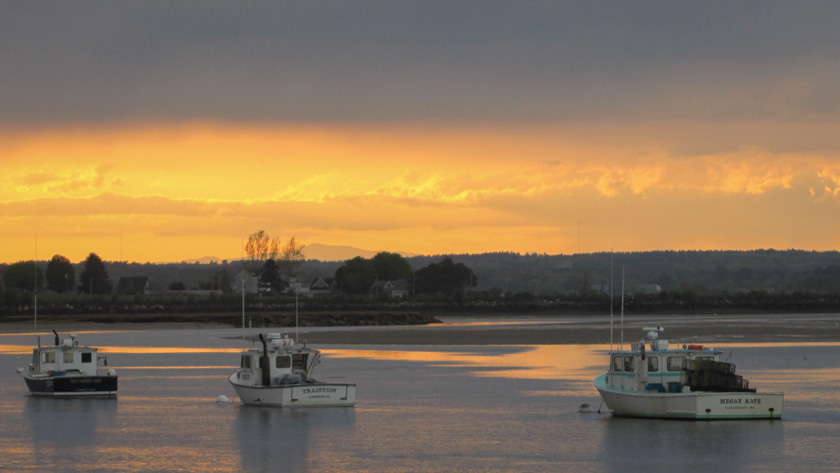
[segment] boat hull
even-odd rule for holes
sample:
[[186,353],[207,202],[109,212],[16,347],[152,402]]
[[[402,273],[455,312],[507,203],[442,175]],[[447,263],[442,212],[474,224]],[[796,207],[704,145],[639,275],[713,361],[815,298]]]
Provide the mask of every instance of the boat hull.
[[117,396],[118,377],[109,375],[83,376],[69,376],[23,376],[32,396],[62,397],[113,397]]
[[721,392],[645,393],[609,388],[606,383],[606,375],[600,375],[594,383],[605,403],[614,416],[697,420],[777,419],[781,419],[783,412],[783,393],[729,392]]
[[283,407],[349,407],[355,405],[355,384],[323,383],[310,383],[267,386],[249,386],[238,383],[237,372],[228,377],[238,396],[245,405]]

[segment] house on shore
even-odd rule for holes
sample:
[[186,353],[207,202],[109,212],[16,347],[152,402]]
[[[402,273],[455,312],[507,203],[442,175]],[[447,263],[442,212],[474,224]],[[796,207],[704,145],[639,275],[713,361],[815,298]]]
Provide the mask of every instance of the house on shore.
[[242,269],[233,279],[231,286],[234,293],[242,294],[244,290],[244,294],[255,294],[259,293],[260,285],[259,277],[244,269]]
[[384,295],[390,298],[395,299],[405,298],[409,296],[409,288],[407,280],[401,278],[400,280],[376,281],[369,291],[369,294],[373,296]]
[[332,294],[337,291],[335,278],[315,278],[306,291],[307,297],[317,297]]
[[139,276],[135,277],[120,277],[117,287],[117,293],[125,295],[149,295],[151,292],[151,288],[149,278],[145,276]]

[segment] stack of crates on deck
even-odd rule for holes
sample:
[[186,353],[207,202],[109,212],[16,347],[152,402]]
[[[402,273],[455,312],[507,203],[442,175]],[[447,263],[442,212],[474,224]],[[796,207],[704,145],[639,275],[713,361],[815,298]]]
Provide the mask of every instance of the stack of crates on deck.
[[690,360],[685,371],[685,384],[689,386],[692,391],[730,392],[748,391],[748,380],[743,379],[743,377],[735,374],[735,365],[730,363],[716,361],[712,360]]

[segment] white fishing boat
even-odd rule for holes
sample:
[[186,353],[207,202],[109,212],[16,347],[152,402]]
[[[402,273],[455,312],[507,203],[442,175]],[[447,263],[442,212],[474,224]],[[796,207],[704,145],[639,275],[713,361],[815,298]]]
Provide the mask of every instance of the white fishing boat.
[[118,377],[114,369],[99,368],[100,361],[107,366],[107,359],[99,356],[97,348],[79,345],[75,333],[62,340],[54,330],[55,338],[55,346],[41,346],[39,336],[39,343],[33,350],[32,364],[22,374],[31,394],[37,396],[64,397],[115,397],[117,393]]
[[247,405],[286,407],[317,406],[354,406],[356,384],[319,382],[312,378],[312,371],[320,362],[320,351],[306,347],[305,343],[299,346],[287,336],[275,333],[265,336],[259,335],[263,349],[250,349],[242,352],[240,368],[229,376],[229,380],[242,402]]
[[783,392],[761,392],[749,387],[748,381],[735,373],[735,365],[720,360],[722,351],[695,344],[689,344],[672,348],[668,340],[659,339],[657,335],[664,330],[660,327],[642,329],[648,334],[648,342],[642,341],[632,344],[630,350],[611,351],[608,371],[595,379],[594,383],[606,405],[614,416],[701,420],[750,419],[781,419],[783,412]]

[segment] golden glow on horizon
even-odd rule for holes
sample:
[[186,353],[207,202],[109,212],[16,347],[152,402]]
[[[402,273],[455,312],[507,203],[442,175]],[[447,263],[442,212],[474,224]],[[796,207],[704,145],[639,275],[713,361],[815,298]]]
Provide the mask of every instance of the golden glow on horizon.
[[[708,141],[686,136],[692,124],[442,125],[236,125],[221,123],[188,123],[179,125],[0,131],[5,146],[0,155],[4,171],[0,177],[0,261],[11,262],[61,254],[80,262],[92,251],[107,260],[174,261],[211,256],[234,258],[241,256],[242,240],[258,228],[285,239],[291,236],[302,242],[428,254],[509,251],[551,254],[615,250],[799,248],[821,250],[835,249],[836,212],[840,193],[840,158],[831,150],[808,154],[779,152],[729,143],[736,129],[748,144],[777,129],[784,134],[783,124],[695,126]],[[830,126],[793,130],[825,145]],[[719,131],[727,130],[719,144],[710,140]],[[779,228],[779,219],[796,223]]]

